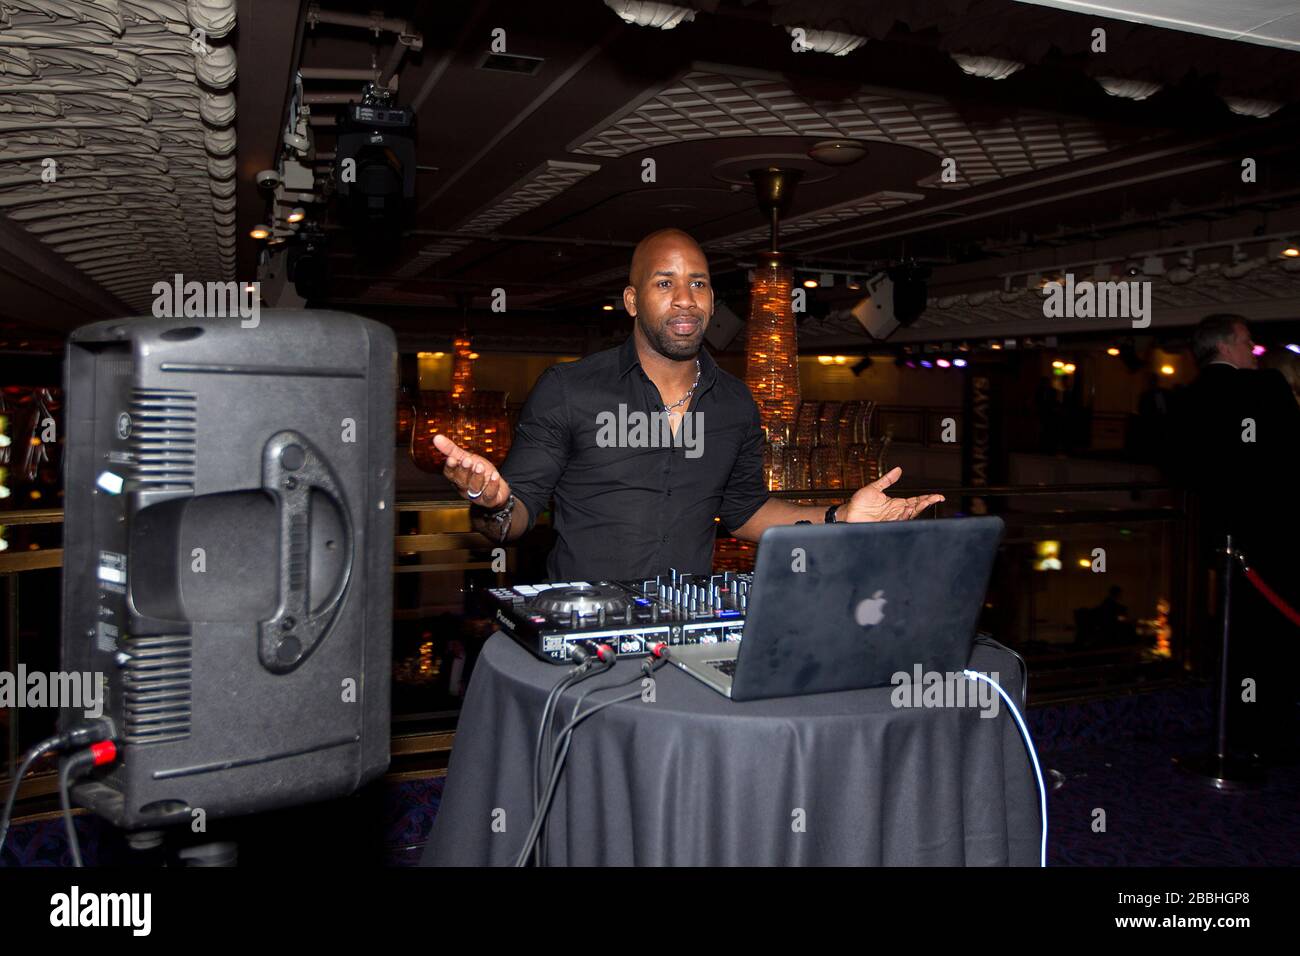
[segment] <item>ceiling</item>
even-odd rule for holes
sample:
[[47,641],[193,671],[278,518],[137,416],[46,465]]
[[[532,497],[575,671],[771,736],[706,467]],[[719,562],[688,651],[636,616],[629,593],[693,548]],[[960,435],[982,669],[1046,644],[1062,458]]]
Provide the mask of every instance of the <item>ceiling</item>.
[[1141,4],[1128,0],[1113,0],[1107,3],[1084,2],[1080,0],[1019,0],[1024,2],[1078,13],[1119,19],[1229,39],[1300,50],[1300,11],[1292,0],[1250,0],[1238,3],[1225,3],[1220,0],[1142,0]]
[[[399,251],[379,262],[342,227],[328,203],[308,207],[308,216],[328,237],[330,286],[318,303],[374,315],[393,325],[404,348],[441,347],[472,311],[477,345],[484,348],[583,351],[623,334],[627,316],[600,308],[620,295],[632,246],[647,232],[669,225],[685,228],[705,244],[720,294],[742,317],[747,311],[747,270],[768,235],[745,173],[774,163],[804,171],[782,231],[782,247],[810,271],[837,273],[833,287],[817,290],[801,332],[801,344],[865,342],[843,311],[858,298],[842,279],[912,256],[932,265],[931,310],[899,340],[1030,332],[1042,309],[1031,297],[991,305],[989,293],[1025,290],[1027,276],[1075,263],[1199,245],[1192,282],[1156,291],[1157,324],[1190,321],[1227,302],[1258,318],[1300,317],[1295,277],[1271,262],[1235,281],[1219,271],[1235,239],[1250,259],[1263,257],[1267,238],[1300,228],[1300,52],[1230,39],[1008,0],[843,0],[698,0],[675,30],[627,25],[601,0],[523,4],[494,0],[460,4],[398,0],[383,5],[381,30],[323,22],[309,3],[239,0],[237,29],[236,274],[253,279],[263,247],[247,231],[275,210],[255,174],[277,164],[295,68],[304,71],[319,194],[328,192],[338,101],[359,95],[361,77],[397,63],[397,102],[416,109],[419,127],[417,200]],[[46,244],[44,269],[84,301],[74,318],[139,301],[139,286],[100,282]],[[866,42],[845,56],[793,51],[789,27],[854,35]],[[831,168],[808,157],[812,145],[831,138],[862,141],[868,154],[854,165]],[[225,266],[227,246],[216,228],[189,236],[213,266]],[[35,300],[0,311],[10,323],[33,323]],[[335,2],[319,9],[354,13],[380,5]],[[496,289],[506,291],[506,312],[490,311]],[[1242,182],[1242,158],[1254,160],[1255,181]],[[1106,53],[1093,52],[1097,26],[1105,29]],[[491,57],[494,30],[508,58]]]
[[54,271],[82,273],[73,297],[120,311],[147,311],[152,283],[179,272],[200,281],[235,279],[235,95],[230,91],[235,75],[235,54],[227,38],[235,19],[234,0],[205,0],[188,5],[182,0],[102,0],[98,2],[6,0],[0,4],[0,210],[8,220],[6,238],[63,261]]

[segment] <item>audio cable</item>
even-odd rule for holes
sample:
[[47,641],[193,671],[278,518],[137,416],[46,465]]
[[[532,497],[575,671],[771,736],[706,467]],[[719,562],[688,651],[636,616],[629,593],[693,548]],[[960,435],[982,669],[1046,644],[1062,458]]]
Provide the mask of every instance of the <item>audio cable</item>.
[[[606,645],[599,645],[591,640],[572,645],[571,654],[577,665],[552,688],[545,703],[535,742],[533,761],[532,801],[535,813],[540,797],[540,792],[545,782],[541,766],[544,740],[550,735],[556,702],[568,688],[575,684],[612,668],[616,660],[615,652]],[[596,663],[604,663],[604,667],[598,670],[593,669]]]
[[1000,684],[985,674],[966,668],[962,673],[972,680],[982,680],[994,688],[1009,708],[1020,731],[1033,765],[1040,797],[1041,830],[1040,853],[1040,867],[1047,867],[1047,846],[1048,826],[1046,788],[1038,757],[1026,724],[1019,710]]
[[539,723],[535,742],[532,769],[532,785],[531,792],[532,802],[535,807],[540,797],[541,784],[540,779],[541,774],[540,765],[544,737],[556,699],[561,692],[590,669],[590,661],[586,660],[574,667],[553,686],[547,697]]
[[116,745],[110,740],[102,740],[61,760],[59,774],[59,794],[65,825],[74,866],[79,868],[83,866],[78,839],[75,828],[70,801],[70,781],[96,766],[102,766],[115,760],[117,755]]
[[82,722],[65,732],[42,740],[29,749],[21,759],[12,779],[9,791],[0,818],[0,852],[2,852],[10,825],[14,806],[21,781],[34,763],[47,753],[104,742],[111,742],[114,736],[112,722],[104,718]]
[[573,732],[576,726],[603,709],[619,703],[637,699],[642,696],[642,690],[638,689],[595,705],[580,713],[579,708],[588,695],[605,690],[611,690],[640,680],[650,675],[665,662],[661,659],[655,662],[644,661],[637,674],[625,681],[616,684],[592,688],[584,692],[575,703],[569,723],[565,724],[557,736],[552,751],[551,767],[545,789],[515,866],[524,867],[536,848],[550,810],[554,795],[569,752]]
[[[643,661],[638,674],[624,681],[609,685],[592,687],[580,693],[575,702],[570,715],[571,722],[577,717],[582,703],[590,695],[601,691],[619,688],[651,676],[667,662],[667,643],[658,643],[647,647],[655,661]],[[558,761],[562,764],[566,757],[572,737],[572,729],[566,736],[562,733],[553,740],[548,767],[554,769]],[[546,824],[547,816],[543,820],[535,847],[534,859],[535,865],[544,865],[547,857]],[[563,756],[559,753],[563,746]]]

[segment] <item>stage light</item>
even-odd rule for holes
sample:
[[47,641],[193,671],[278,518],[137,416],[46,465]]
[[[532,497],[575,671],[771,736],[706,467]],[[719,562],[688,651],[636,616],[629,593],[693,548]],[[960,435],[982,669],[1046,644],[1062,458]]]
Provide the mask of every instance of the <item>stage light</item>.
[[1281,250],[1281,255],[1288,258],[1300,258],[1300,242],[1293,238],[1286,240],[1285,247]]
[[939,358],[936,363],[938,367],[943,368],[948,368],[951,366],[951,362],[945,358]]
[[999,343],[995,342],[990,345],[992,350],[1000,350],[1004,347]]
[[952,364],[956,367],[963,368],[967,367],[968,363],[966,359],[958,357],[954,359]]
[[932,368],[933,364],[930,360],[926,359],[922,359],[920,362],[920,366],[924,368]]
[[1063,368],[1065,363],[1061,360],[1054,360],[1052,363],[1052,368],[1059,369]]
[[1160,373],[1167,376],[1175,374],[1175,369],[1173,365],[1165,364],[1159,368]]
[[842,355],[837,355],[832,358],[835,365],[845,365],[847,362],[847,357]]
[[477,360],[480,356],[480,354],[476,352],[470,352],[467,357],[471,360]]
[[1120,355],[1120,349],[1113,346],[1106,349],[1106,354],[1113,357],[1116,357]]
[[1300,354],[1300,344],[1290,343],[1284,347],[1294,353]]
[[287,221],[294,224],[302,222],[306,216],[305,210],[301,207],[296,207],[291,211],[287,217]]
[[267,239],[270,235],[270,229],[266,226],[262,224],[258,224],[251,229],[249,234],[252,239],[259,240]]
[[1253,356],[1261,356],[1266,353],[1268,347],[1258,344],[1253,346],[1252,351]]
[[818,363],[822,365],[828,365],[833,364],[834,360],[833,356],[827,355],[819,355],[817,358]]
[[1091,561],[1087,558],[1079,558],[1077,562],[1080,568],[1087,569],[1091,568]]
[[1074,374],[1076,370],[1076,365],[1073,363],[1066,363],[1063,367],[1063,371],[1067,374]]
[[819,282],[815,279],[810,278],[805,280],[802,283],[805,288],[812,289],[818,288]]
[[606,303],[602,307],[602,311],[613,311],[615,307],[611,304]]

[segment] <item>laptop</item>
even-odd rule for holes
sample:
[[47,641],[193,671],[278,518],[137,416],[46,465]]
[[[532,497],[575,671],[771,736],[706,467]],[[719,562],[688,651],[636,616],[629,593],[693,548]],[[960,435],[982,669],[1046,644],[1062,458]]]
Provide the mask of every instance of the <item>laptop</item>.
[[997,516],[888,522],[775,526],[762,534],[741,642],[673,646],[668,660],[718,692],[738,701],[852,690],[888,685],[896,672],[912,673],[918,663],[923,671],[958,672],[967,667],[980,612],[1004,524]]

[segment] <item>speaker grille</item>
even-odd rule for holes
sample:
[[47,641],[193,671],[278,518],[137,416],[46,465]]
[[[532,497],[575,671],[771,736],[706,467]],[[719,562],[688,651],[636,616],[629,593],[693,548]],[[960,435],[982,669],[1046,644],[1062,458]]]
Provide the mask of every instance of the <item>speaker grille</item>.
[[195,467],[196,396],[177,389],[132,389],[131,412],[131,445],[134,461],[133,477],[140,487],[194,491]]
[[185,738],[190,734],[191,718],[192,669],[191,639],[188,635],[129,637],[123,644],[129,660],[124,669],[124,713],[126,742],[133,744],[161,743]]

